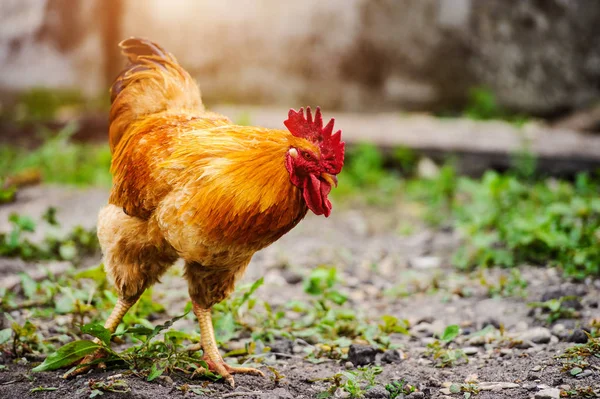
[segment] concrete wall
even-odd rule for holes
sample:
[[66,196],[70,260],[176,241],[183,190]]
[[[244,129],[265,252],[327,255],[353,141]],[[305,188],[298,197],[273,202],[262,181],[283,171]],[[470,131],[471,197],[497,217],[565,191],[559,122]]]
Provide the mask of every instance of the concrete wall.
[[524,112],[551,114],[587,105],[600,99],[600,5],[597,0],[329,0],[305,0],[298,2],[275,0],[32,0],[3,0],[0,4],[0,88],[5,91],[43,85],[54,87],[75,87],[90,95],[104,92],[121,65],[115,45],[118,38],[139,35],[156,40],[177,56],[199,81],[208,102],[232,102],[288,105],[319,104],[326,107],[350,110],[403,109],[444,109],[460,107],[470,87],[481,85],[491,87],[503,105]]

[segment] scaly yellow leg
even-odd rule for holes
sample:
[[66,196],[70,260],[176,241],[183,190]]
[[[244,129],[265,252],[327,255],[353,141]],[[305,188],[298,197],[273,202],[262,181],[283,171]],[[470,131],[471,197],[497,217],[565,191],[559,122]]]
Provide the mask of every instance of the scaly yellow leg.
[[[119,298],[109,317],[103,326],[112,333],[115,331],[124,316],[128,311],[137,301],[139,297],[127,299]],[[100,348],[99,350],[83,358],[78,364],[83,365],[90,363],[104,356],[104,351]],[[87,365],[76,369],[63,375],[63,378],[68,379],[84,373],[90,369],[92,365]],[[102,342],[96,337],[93,342],[99,344]]]
[[204,353],[203,358],[207,363],[210,370],[219,374],[234,388],[235,383],[232,374],[252,374],[264,377],[264,374],[258,369],[243,367],[237,367],[229,366],[223,359],[219,352],[215,337],[212,321],[211,309],[204,309],[194,302],[193,305],[193,310],[198,319],[201,333],[201,346]]

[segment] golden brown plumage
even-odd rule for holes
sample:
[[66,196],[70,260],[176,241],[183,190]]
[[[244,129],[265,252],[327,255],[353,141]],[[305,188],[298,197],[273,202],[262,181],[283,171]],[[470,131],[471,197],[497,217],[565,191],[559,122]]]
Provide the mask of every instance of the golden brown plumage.
[[314,118],[308,108],[307,113],[291,111],[285,123],[289,131],[235,125],[227,117],[205,111],[197,85],[171,54],[147,40],[133,38],[122,41],[121,46],[130,63],[112,86],[109,139],[112,152],[113,186],[108,205],[99,213],[98,234],[104,254],[105,268],[115,284],[120,300],[106,326],[113,331],[129,307],[179,258],[186,260],[185,273],[194,310],[200,321],[205,358],[213,369],[233,383],[230,372],[260,372],[250,369],[234,369],[225,364],[217,350],[210,324],[210,307],[228,296],[255,252],[271,244],[295,226],[311,208],[316,214],[329,215],[331,205],[327,196],[343,163],[343,144],[338,133],[332,135],[333,121],[324,127],[319,109]]

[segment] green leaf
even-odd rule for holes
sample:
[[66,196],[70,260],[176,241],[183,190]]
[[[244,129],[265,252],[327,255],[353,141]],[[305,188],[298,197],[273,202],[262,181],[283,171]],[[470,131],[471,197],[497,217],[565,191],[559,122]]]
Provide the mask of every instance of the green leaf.
[[10,328],[5,328],[7,329],[0,330],[0,345],[6,343],[11,338],[12,334],[12,329]]
[[239,304],[240,308],[250,297],[259,287],[263,285],[265,279],[261,277],[261,278],[255,281],[252,285],[250,289],[245,293],[244,294],[240,303]]
[[38,287],[38,284],[28,275],[24,273],[19,273],[19,274],[24,295],[29,299],[30,299],[34,296],[37,291]]
[[453,340],[458,336],[460,329],[458,325],[451,325],[447,326],[442,335],[440,339],[444,342],[449,342]]
[[74,311],[75,305],[73,298],[68,296],[69,295],[61,295],[55,302],[55,309],[56,313],[61,314],[66,314],[70,313]]
[[48,371],[58,369],[69,365],[96,351],[101,346],[91,341],[85,340],[80,340],[69,343],[58,349],[58,351],[49,355],[44,361],[44,362],[31,370],[34,372]]
[[56,387],[45,387],[39,386],[41,387],[37,387],[30,390],[30,393],[48,391],[55,391],[59,389]]
[[461,392],[461,388],[460,385],[456,384],[452,384],[449,388],[450,392],[454,394],[459,393]]
[[583,371],[583,369],[579,367],[575,367],[571,369],[570,372],[571,375],[575,376],[579,374]]
[[111,332],[107,329],[101,325],[97,323],[88,323],[81,327],[81,332],[87,334],[88,334],[100,339],[106,346],[110,346]]
[[171,327],[174,323],[187,315],[187,312],[182,315],[178,316],[177,316],[169,320],[162,324],[155,327],[148,337],[148,342],[152,339],[162,331],[167,329]]
[[76,258],[77,254],[77,249],[75,245],[72,241],[70,241],[63,243],[59,248],[59,252],[61,259],[68,260],[72,260]]
[[27,216],[19,215],[15,213],[12,213],[9,217],[9,221],[20,228],[24,231],[33,232],[35,231],[35,223],[31,217]]
[[152,381],[158,377],[163,374],[164,370],[163,368],[158,368],[157,364],[155,363],[153,363],[149,374],[147,378],[147,381]]
[[56,218],[57,209],[54,207],[49,207],[46,211],[42,216],[42,219],[46,221],[49,224],[53,226],[59,226],[59,224]]
[[147,327],[140,324],[137,324],[132,327],[128,328],[120,333],[116,333],[115,335],[121,335],[128,334],[139,335],[148,336],[152,334],[153,333],[153,329]]
[[215,320],[214,324],[214,328],[216,332],[217,339],[221,342],[227,342],[235,337],[236,327],[235,319],[233,314],[229,313],[225,313]]

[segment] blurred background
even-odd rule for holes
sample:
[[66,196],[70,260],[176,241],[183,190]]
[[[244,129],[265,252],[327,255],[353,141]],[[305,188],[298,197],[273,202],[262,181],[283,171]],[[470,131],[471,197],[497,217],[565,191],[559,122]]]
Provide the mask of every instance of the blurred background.
[[90,100],[102,96],[123,65],[117,44],[121,39],[134,35],[147,37],[162,44],[200,81],[206,100],[213,104],[221,102],[288,105],[318,103],[327,108],[357,111],[403,110],[456,111],[466,106],[471,88],[483,86],[494,92],[499,105],[516,112],[555,118],[593,104],[600,95],[600,8],[595,0],[504,1],[440,0],[334,0],[326,2],[316,0],[288,3],[276,1],[142,0],[2,0],[0,10],[0,87],[4,98],[38,87],[75,91]]
[[[65,342],[83,337],[80,324],[103,321],[117,299],[103,272],[95,229],[98,210],[106,203],[111,182],[108,137],[109,87],[125,64],[117,43],[133,35],[149,38],[171,52],[199,83],[206,106],[231,118],[237,124],[281,128],[290,108],[321,105],[325,118],[335,117],[347,146],[345,165],[332,196],[334,211],[329,219],[312,215],[286,236],[254,257],[243,282],[255,282],[250,291],[222,303],[215,317],[218,333],[241,363],[263,355],[266,363],[281,365],[299,357],[299,371],[286,370],[289,380],[306,384],[304,353],[312,359],[317,386],[331,394],[344,387],[326,387],[324,376],[366,361],[351,359],[350,344],[368,345],[392,357],[378,381],[407,380],[423,392],[441,387],[439,368],[466,363],[468,348],[471,368],[442,378],[462,382],[467,374],[485,381],[532,381],[530,371],[543,370],[533,387],[493,397],[530,398],[538,380],[549,386],[575,381],[595,386],[594,395],[562,392],[563,397],[600,397],[597,374],[600,367],[600,309],[600,1],[596,0],[49,0],[0,0],[0,311],[11,315],[0,319],[0,370],[8,364],[12,371],[0,373],[0,384],[14,384],[14,398],[30,392],[21,374]],[[174,270],[154,293],[148,290],[138,307],[128,314],[124,324],[152,326],[180,314],[187,299],[185,282]],[[570,343],[587,343],[592,364],[555,358]],[[189,342],[198,339],[191,315],[177,325]],[[56,397],[67,398],[68,388],[56,374],[48,384],[61,385]],[[265,348],[267,344],[290,356],[275,361]],[[13,360],[23,357],[32,362],[15,369]],[[293,397],[315,395],[311,387]],[[351,381],[348,373],[331,381]]]
[[506,1],[438,0],[334,0],[326,2],[312,0],[290,3],[273,0],[251,1],[165,0],[3,0],[0,5],[0,86],[4,101],[14,95],[37,87],[73,91],[90,100],[102,96],[123,65],[116,43],[132,35],[144,36],[162,44],[200,81],[206,100],[211,103],[240,103],[289,105],[318,103],[325,108],[360,112],[388,110],[457,111],[464,108],[474,87],[485,87],[494,93],[498,105],[512,111],[545,117],[556,118],[593,104],[600,95],[600,7],[595,0]]
[[[316,0],[288,3],[271,0],[254,1],[160,0],[3,0],[0,4],[0,143],[29,146],[39,142],[40,125],[52,131],[76,120],[72,135],[75,140],[105,141],[107,128],[108,88],[125,63],[116,44],[124,38],[135,35],[150,38],[171,51],[200,84],[206,104],[233,117],[236,121],[279,128],[286,108],[318,104],[343,122],[349,143],[369,141],[386,150],[400,145],[424,152],[438,162],[449,152],[467,157],[458,165],[462,171],[476,174],[487,168],[507,169],[510,155],[524,147],[540,158],[540,166],[556,175],[597,168],[600,151],[597,141],[564,132],[594,132],[600,130],[600,6],[596,0],[565,1],[503,0],[334,0],[324,3]],[[507,122],[509,126],[452,123],[438,124],[450,117]],[[408,112],[432,115],[431,119],[404,117]],[[473,131],[484,131],[474,140]],[[278,112],[262,112],[273,106]]]

